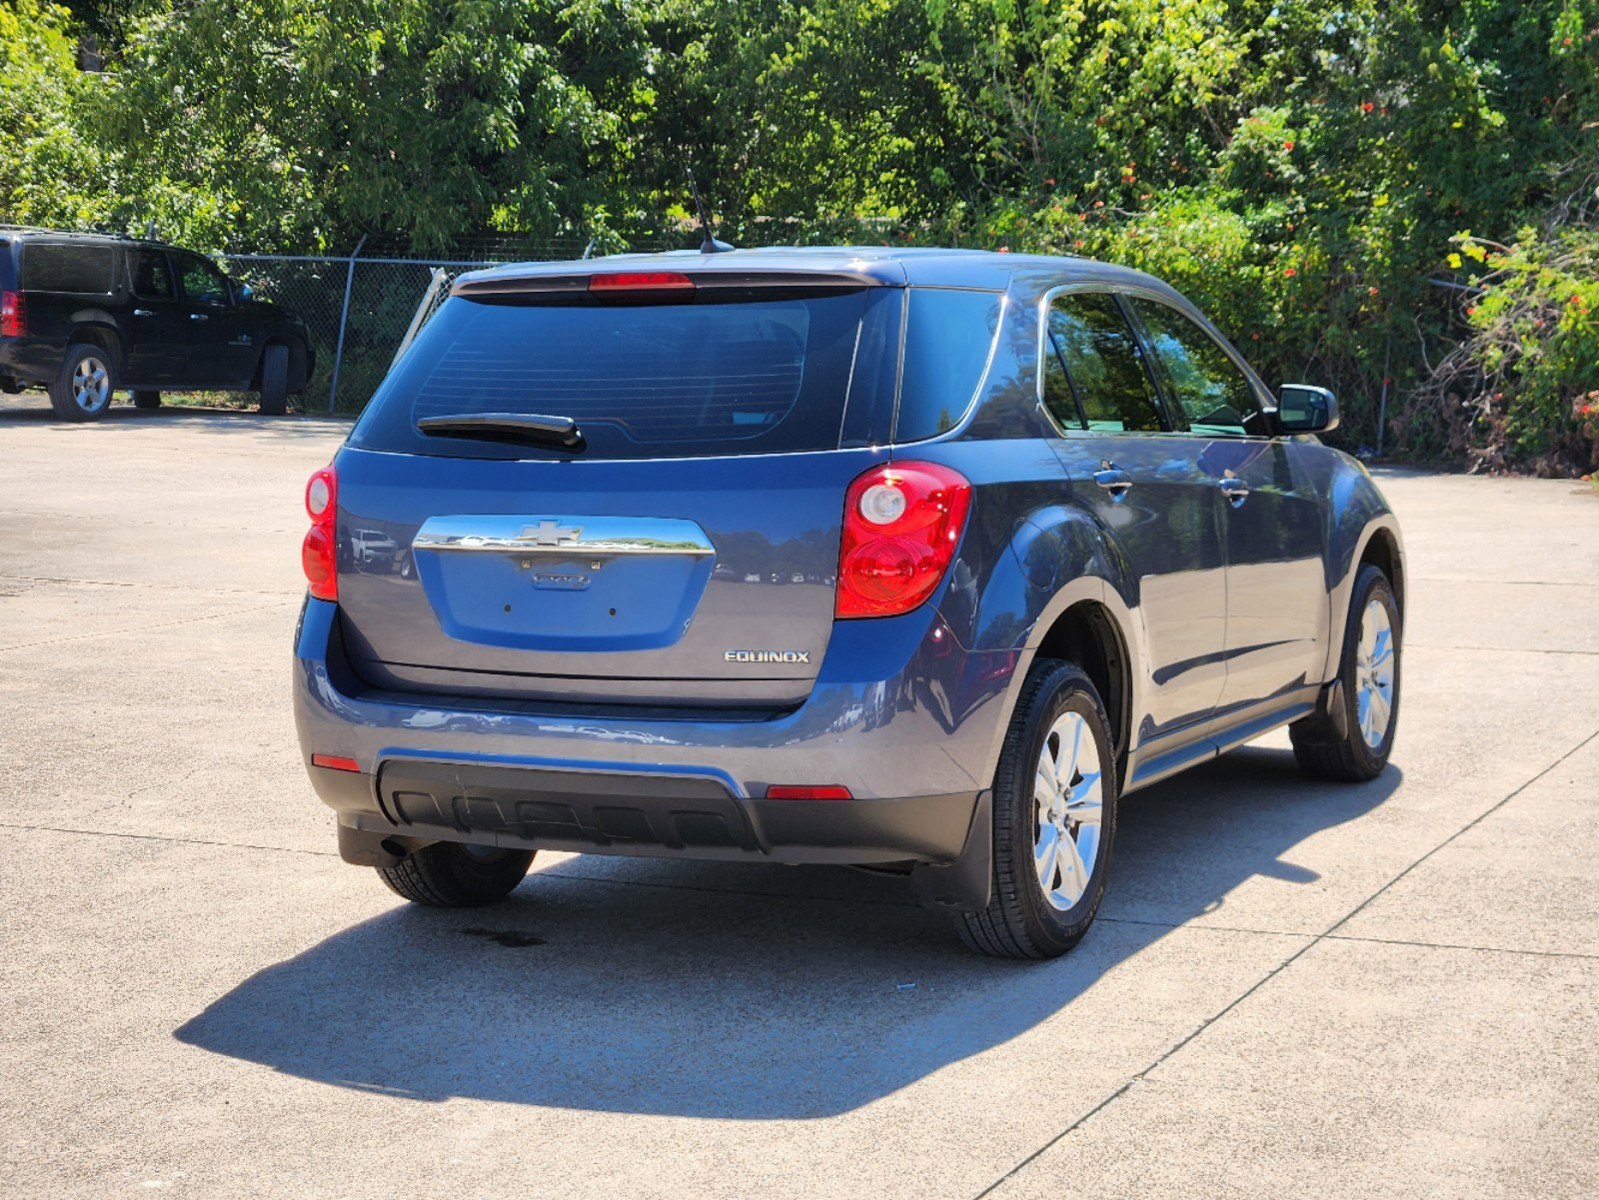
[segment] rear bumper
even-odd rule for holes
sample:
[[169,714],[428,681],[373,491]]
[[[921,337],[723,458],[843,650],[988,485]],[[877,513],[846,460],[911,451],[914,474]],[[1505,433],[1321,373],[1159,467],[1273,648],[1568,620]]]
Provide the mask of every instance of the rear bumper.
[[[565,711],[378,691],[364,686],[344,657],[336,604],[308,599],[296,643],[295,711],[304,758],[318,794],[339,813],[341,848],[349,859],[380,866],[396,849],[438,840],[620,854],[827,863],[952,863],[962,856],[991,773],[1014,657],[1008,653],[977,655],[962,652],[931,610],[892,620],[847,623],[836,632],[810,697],[795,710],[764,719],[693,712],[613,716],[596,709]],[[843,784],[857,798],[846,801],[776,801],[763,798],[769,784]],[[354,759],[356,773],[309,766],[312,753]]]

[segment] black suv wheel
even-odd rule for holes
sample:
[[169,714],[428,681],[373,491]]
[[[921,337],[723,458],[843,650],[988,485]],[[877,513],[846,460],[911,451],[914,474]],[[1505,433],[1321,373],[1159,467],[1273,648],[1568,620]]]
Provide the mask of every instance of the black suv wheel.
[[87,343],[74,343],[68,347],[60,370],[48,389],[51,404],[57,415],[69,420],[82,421],[99,419],[110,406],[116,383],[114,357],[100,346]]

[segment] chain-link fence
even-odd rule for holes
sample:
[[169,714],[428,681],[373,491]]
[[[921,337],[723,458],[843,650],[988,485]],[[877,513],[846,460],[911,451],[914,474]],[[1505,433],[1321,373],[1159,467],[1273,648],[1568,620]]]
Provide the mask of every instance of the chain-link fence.
[[[249,285],[257,297],[268,300],[297,315],[307,326],[316,364],[305,391],[295,400],[299,410],[310,412],[359,412],[378,386],[405,338],[421,325],[441,303],[456,275],[496,264],[487,261],[313,257],[307,256],[234,255],[224,258],[228,272]],[[548,258],[575,258],[576,252]]]

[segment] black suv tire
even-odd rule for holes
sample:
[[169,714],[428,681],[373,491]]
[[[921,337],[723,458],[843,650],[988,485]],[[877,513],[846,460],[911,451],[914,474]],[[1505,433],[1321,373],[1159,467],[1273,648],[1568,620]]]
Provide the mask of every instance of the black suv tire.
[[[1336,720],[1332,714],[1311,716],[1289,726],[1295,757],[1303,773],[1312,778],[1344,782],[1364,782],[1375,778],[1386,767],[1392,748],[1398,721],[1400,699],[1402,630],[1399,607],[1390,582],[1379,568],[1369,563],[1360,570],[1353,588],[1333,703],[1342,707]],[[1369,746],[1360,728],[1359,687],[1362,615],[1372,603],[1381,606],[1388,617],[1392,664],[1391,702],[1383,735],[1377,746]]]
[[[117,383],[115,356],[99,345],[79,342],[69,345],[58,373],[48,386],[48,393],[52,407],[58,416],[68,420],[85,421],[99,419],[109,409]],[[86,382],[91,382],[96,398],[81,404],[78,398]]]
[[[1091,925],[1104,894],[1116,827],[1117,779],[1110,725],[1101,699],[1089,677],[1075,664],[1054,659],[1039,659],[1030,670],[1002,749],[993,790],[993,874],[989,907],[960,915],[958,929],[969,946],[994,957],[1037,959],[1057,957],[1074,947]],[[1072,712],[1082,718],[1100,766],[1100,817],[1094,858],[1083,893],[1069,908],[1061,909],[1048,898],[1032,857],[1041,826],[1034,785],[1043,752],[1057,722]]]
[[134,389],[131,393],[132,402],[136,408],[150,410],[159,408],[162,403],[160,390],[142,389]]
[[288,381],[290,358],[288,346],[280,344],[273,344],[266,347],[261,361],[261,382],[259,408],[261,413],[269,415],[284,415],[287,410]]
[[518,886],[529,870],[535,851],[473,847],[447,842],[431,843],[412,853],[393,866],[376,868],[387,887],[407,900],[430,907],[456,908],[481,906],[502,899]]

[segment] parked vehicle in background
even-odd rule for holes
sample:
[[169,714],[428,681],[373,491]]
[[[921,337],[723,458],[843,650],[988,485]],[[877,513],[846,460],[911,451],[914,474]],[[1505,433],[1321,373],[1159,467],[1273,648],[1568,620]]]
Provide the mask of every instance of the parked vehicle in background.
[[0,390],[18,390],[27,385],[44,386],[58,415],[75,421],[103,417],[118,389],[129,388],[135,406],[158,407],[162,390],[258,391],[262,413],[284,413],[289,395],[303,390],[315,363],[305,325],[290,312],[252,297],[250,288],[227,276],[208,258],[175,246],[105,234],[66,233],[30,228],[0,227]]
[[1386,766],[1396,732],[1404,574],[1398,523],[1362,464],[1315,438],[1338,421],[1330,392],[1289,385],[1275,399],[1236,351],[1177,291],[1142,273],[1084,260],[946,251],[820,248],[633,257],[509,267],[465,276],[376,394],[333,463],[310,480],[303,560],[310,587],[297,632],[295,710],[306,765],[320,797],[338,812],[339,851],[415,903],[462,907],[502,898],[522,880],[537,849],[867,866],[904,873],[921,900],[952,909],[969,944],[992,955],[1041,958],[1066,952],[1090,926],[1105,890],[1120,797],[1286,724],[1302,769],[1316,778],[1368,781]]

